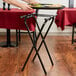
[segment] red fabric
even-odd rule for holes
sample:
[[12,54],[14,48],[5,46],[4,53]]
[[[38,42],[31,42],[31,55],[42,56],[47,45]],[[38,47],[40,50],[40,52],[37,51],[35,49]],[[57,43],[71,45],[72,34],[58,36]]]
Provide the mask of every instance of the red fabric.
[[[24,22],[24,18],[22,19],[19,17],[21,16],[33,13],[34,11],[35,10],[29,11],[24,11],[20,9],[14,8],[10,9],[12,10],[6,10],[0,9],[0,28],[14,29],[26,30],[26,28]],[[27,20],[28,25],[31,31],[34,31],[35,29],[35,25],[34,27],[35,23],[35,22],[33,18],[31,18]]]
[[66,25],[70,25],[70,26],[74,23],[76,23],[76,8],[65,8],[57,11],[57,15],[55,19],[55,22],[59,28],[60,27],[63,31],[64,30]]

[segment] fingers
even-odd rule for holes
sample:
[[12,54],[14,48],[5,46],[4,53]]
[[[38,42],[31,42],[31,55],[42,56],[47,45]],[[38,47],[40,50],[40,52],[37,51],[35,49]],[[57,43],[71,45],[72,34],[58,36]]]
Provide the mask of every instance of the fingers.
[[32,10],[31,5],[28,5],[27,8],[31,10]]
[[33,9],[28,8],[24,8],[26,9],[24,9],[22,10],[27,12],[28,11],[33,11]]
[[30,11],[34,9],[30,8],[32,7],[24,3],[23,5],[22,3],[22,7],[23,11]]

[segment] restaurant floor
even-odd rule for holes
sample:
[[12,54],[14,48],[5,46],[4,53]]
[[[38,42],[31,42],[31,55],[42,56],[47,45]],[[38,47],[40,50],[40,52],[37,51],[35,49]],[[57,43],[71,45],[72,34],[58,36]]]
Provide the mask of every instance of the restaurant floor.
[[[76,47],[75,49],[76,45],[76,44],[73,44],[72,46],[71,41],[71,36],[49,36],[46,38],[46,42],[50,51],[50,53],[52,57],[54,62],[54,66],[52,68],[52,65],[51,65],[46,52],[44,46],[44,44],[42,47],[39,53],[40,53],[40,55],[45,65],[45,67],[48,73],[47,72],[47,76],[76,76]],[[21,41],[18,47],[10,48],[0,48],[0,76],[45,76],[40,64],[38,58],[35,59],[34,63],[31,62],[32,59],[35,53],[36,52],[33,52],[31,57],[24,71],[22,72],[21,73],[21,69],[31,48],[32,45],[29,37],[27,36],[29,35],[22,35],[21,37]],[[0,36],[0,42],[5,40],[5,36],[1,37],[3,36]],[[41,37],[39,41],[38,40],[38,45],[37,45],[38,47],[40,40],[41,42]],[[16,39],[15,38],[13,35],[12,40]]]

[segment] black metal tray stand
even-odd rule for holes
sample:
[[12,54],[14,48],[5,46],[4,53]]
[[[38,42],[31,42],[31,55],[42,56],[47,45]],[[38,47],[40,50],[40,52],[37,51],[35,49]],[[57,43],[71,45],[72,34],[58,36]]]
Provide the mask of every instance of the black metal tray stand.
[[[38,57],[42,67],[45,74],[46,76],[47,74],[47,73],[43,63],[39,54],[39,51],[43,43],[44,43],[45,49],[46,47],[46,51],[47,53],[49,58],[52,65],[53,67],[54,64],[50,54],[47,46],[45,40],[46,37],[54,21],[54,17],[57,15],[52,15],[42,14],[38,14],[38,10],[41,9],[50,9],[50,10],[54,8],[48,8],[50,7],[46,8],[48,7],[45,8],[41,7],[43,8],[39,7],[41,8],[35,7],[31,7],[35,9],[36,9],[36,13],[26,15],[22,16],[21,17],[21,18],[25,18],[25,25],[27,29],[28,33],[33,45],[30,51],[30,53],[29,53],[27,58],[22,69],[23,72],[24,70],[24,69],[33,51],[34,48],[36,52],[36,53],[32,61],[34,62],[34,61],[37,55]],[[28,26],[26,21],[29,17],[30,18],[33,17],[36,23],[36,25],[39,31],[38,35],[36,36],[36,40],[33,39]],[[39,27],[37,20],[35,16],[48,17],[50,18],[45,18],[43,23],[40,29],[40,25]],[[42,35],[42,31],[44,28],[44,27],[49,20],[50,23],[46,32],[44,36]],[[37,48],[36,44],[40,36],[41,36],[42,40],[38,48]],[[54,9],[62,9],[63,7],[64,6],[58,8],[57,6],[57,8],[55,7]]]

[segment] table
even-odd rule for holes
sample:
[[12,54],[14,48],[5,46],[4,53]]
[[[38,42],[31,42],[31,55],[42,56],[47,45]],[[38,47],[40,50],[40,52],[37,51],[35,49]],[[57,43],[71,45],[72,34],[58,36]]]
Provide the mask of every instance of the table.
[[[25,15],[30,14],[36,11],[32,10],[33,11],[24,11],[20,9],[15,8],[11,8],[11,10],[5,9],[7,10],[3,10],[1,7],[0,9],[0,28],[8,29],[7,32],[7,39],[6,43],[5,41],[3,45],[2,42],[0,46],[9,47],[14,45],[11,44],[10,37],[10,29],[22,30],[26,30],[25,24],[24,23],[24,19],[21,19],[20,16],[23,15],[27,14]],[[33,18],[31,18],[27,20],[28,26],[29,24],[30,31],[34,31],[35,30],[35,26],[32,25],[35,25],[35,20],[34,22]],[[29,21],[30,21],[30,22],[29,23]]]
[[74,29],[76,25],[76,8],[65,8],[57,11],[57,15],[55,19],[55,23],[58,25],[56,26],[61,28],[61,30],[64,30],[65,28],[65,26],[73,26],[72,33],[72,45],[74,41],[75,43],[76,41],[76,39],[74,39]]
[[[50,61],[53,67],[54,64],[50,54],[48,48],[46,44],[45,39],[52,25],[53,24],[55,15],[39,14],[38,15],[38,11],[41,9],[42,11],[44,9],[45,10],[49,9],[47,10],[52,10],[61,9],[65,7],[63,6],[60,7],[31,7],[35,9],[36,9],[36,13],[26,15],[22,16],[21,17],[21,18],[25,18],[25,25],[27,29],[29,36],[33,45],[30,51],[30,53],[29,53],[27,58],[22,69],[22,71],[24,71],[24,67],[25,68],[28,61],[33,51],[34,48],[36,52],[36,53],[32,61],[34,62],[34,61],[37,55],[38,57],[40,62],[43,70],[46,76],[47,73],[43,63],[40,56],[38,52],[39,52],[42,45],[44,43],[45,48],[48,55]],[[38,35],[36,36],[36,40],[33,40],[33,39],[29,30],[26,20],[29,18],[30,18],[33,17],[36,23],[37,27],[39,31]],[[45,18],[43,23],[40,29],[40,26],[38,25],[37,18],[36,20],[35,16],[48,17],[50,18]],[[49,25],[47,30],[44,36],[43,37],[42,31],[44,28],[44,27],[49,20],[50,24],[51,25]],[[40,36],[41,36],[42,40],[39,46],[37,48],[36,44]]]
[[57,15],[55,19],[55,23],[58,25],[56,26],[61,28],[61,30],[63,30],[65,29],[65,26],[68,26],[66,25],[71,26],[75,23],[76,23],[76,8],[63,8],[65,9],[61,9],[57,11]]

